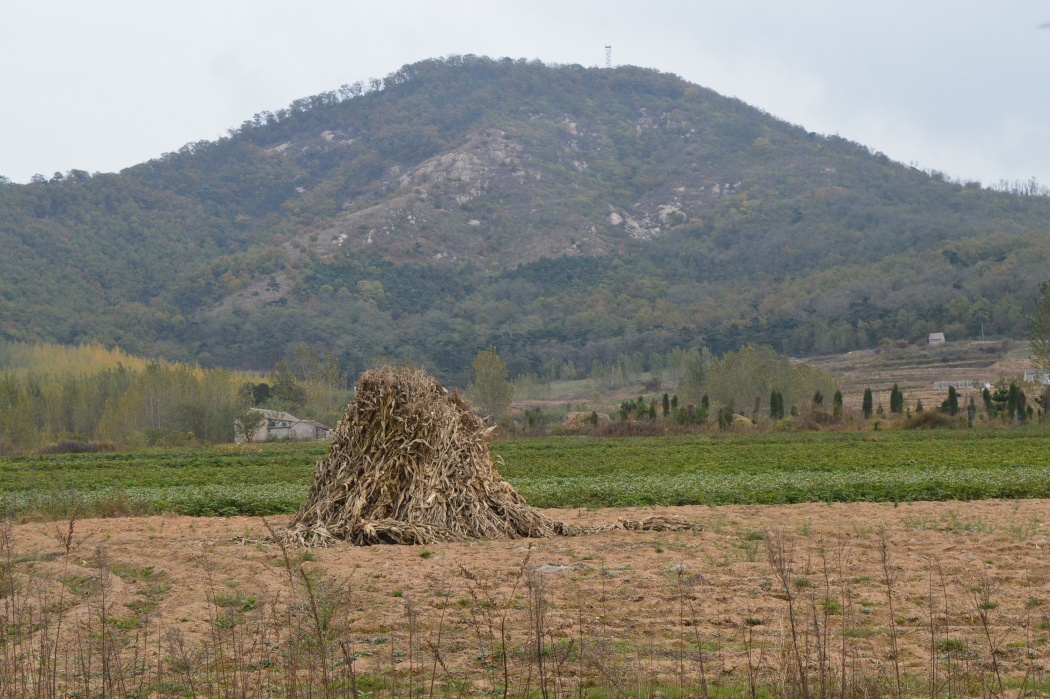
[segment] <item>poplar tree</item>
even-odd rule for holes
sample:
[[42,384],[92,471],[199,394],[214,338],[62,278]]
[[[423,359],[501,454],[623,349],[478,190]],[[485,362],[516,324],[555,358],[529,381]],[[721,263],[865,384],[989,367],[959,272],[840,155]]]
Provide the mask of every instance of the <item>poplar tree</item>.
[[1030,347],[1033,359],[1037,366],[1043,370],[1050,371],[1050,281],[1044,281],[1039,284],[1038,294],[1033,297],[1034,305],[1034,313],[1027,318],[1031,327],[1030,332]]
[[783,395],[780,391],[772,390],[770,397],[770,407],[769,409],[770,419],[777,420],[784,418],[784,400]]
[[958,414],[959,410],[958,394],[954,386],[949,386],[947,399],[941,404],[941,411],[950,415],[954,416]]
[[492,345],[478,354],[472,364],[476,380],[468,386],[467,394],[480,412],[498,422],[504,417],[509,409],[513,396],[514,388],[508,379],[508,371],[506,366]]
[[895,382],[891,390],[890,399],[890,413],[901,414],[904,410],[904,397],[903,392]]

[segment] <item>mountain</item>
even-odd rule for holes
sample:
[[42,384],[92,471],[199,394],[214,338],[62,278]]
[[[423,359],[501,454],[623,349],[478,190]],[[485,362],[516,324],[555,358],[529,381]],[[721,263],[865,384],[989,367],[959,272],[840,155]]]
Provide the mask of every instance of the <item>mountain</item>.
[[333,351],[352,374],[379,356],[413,360],[451,381],[463,381],[474,354],[493,343],[515,374],[572,358],[578,367],[628,354],[704,344],[717,353],[756,341],[796,354],[842,351],[944,330],[950,339],[985,334],[1024,336],[1026,306],[1050,259],[1050,200],[1035,185],[1004,193],[910,168],[839,137],[816,134],[672,75],[633,67],[599,69],[467,56],[410,64],[388,77],[295,101],[288,109],[258,115],[215,142],[203,141],[116,174],[66,173],[0,188],[0,339],[73,343],[95,340],[133,352],[249,369],[265,369],[300,341]]

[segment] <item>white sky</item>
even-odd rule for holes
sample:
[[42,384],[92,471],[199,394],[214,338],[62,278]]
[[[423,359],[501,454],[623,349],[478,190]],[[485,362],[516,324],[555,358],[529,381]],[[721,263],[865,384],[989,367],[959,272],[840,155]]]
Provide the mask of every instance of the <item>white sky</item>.
[[17,182],[70,169],[113,172],[200,139],[214,139],[260,111],[281,109],[294,99],[372,77],[382,77],[409,62],[457,53],[595,65],[604,64],[604,44],[613,45],[613,63],[657,68],[743,100],[809,130],[837,134],[880,150],[896,160],[986,183],[1035,177],[1050,184],[1050,27],[1050,0],[883,0],[863,3],[846,0],[518,0],[411,1],[405,0],[228,0],[0,0],[0,173]]

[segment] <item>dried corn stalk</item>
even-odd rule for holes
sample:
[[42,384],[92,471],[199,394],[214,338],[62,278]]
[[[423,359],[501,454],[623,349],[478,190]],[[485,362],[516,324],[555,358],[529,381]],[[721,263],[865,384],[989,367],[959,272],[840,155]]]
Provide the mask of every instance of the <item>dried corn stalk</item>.
[[417,544],[469,538],[501,539],[569,535],[609,529],[687,529],[686,522],[660,516],[639,521],[622,521],[611,527],[582,529],[554,521],[532,508],[496,471],[485,438],[492,429],[475,416],[456,391],[449,392],[423,371],[385,367],[378,371],[368,371],[361,377],[355,398],[335,431],[327,459],[319,461],[308,497],[284,533],[289,541],[309,546],[326,545],[340,539],[362,546],[376,543]]

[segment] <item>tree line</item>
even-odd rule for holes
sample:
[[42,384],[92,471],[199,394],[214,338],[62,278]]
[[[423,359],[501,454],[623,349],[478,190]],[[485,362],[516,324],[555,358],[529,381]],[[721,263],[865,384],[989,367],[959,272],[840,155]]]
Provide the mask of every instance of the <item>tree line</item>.
[[235,425],[252,406],[287,411],[301,418],[312,418],[333,426],[352,395],[335,357],[303,344],[293,349],[292,356],[277,363],[268,375],[261,376],[188,364],[144,359],[92,344],[73,348],[47,344],[0,343],[0,451],[31,449],[57,442],[111,442],[123,445],[154,445],[190,442],[233,442]]

